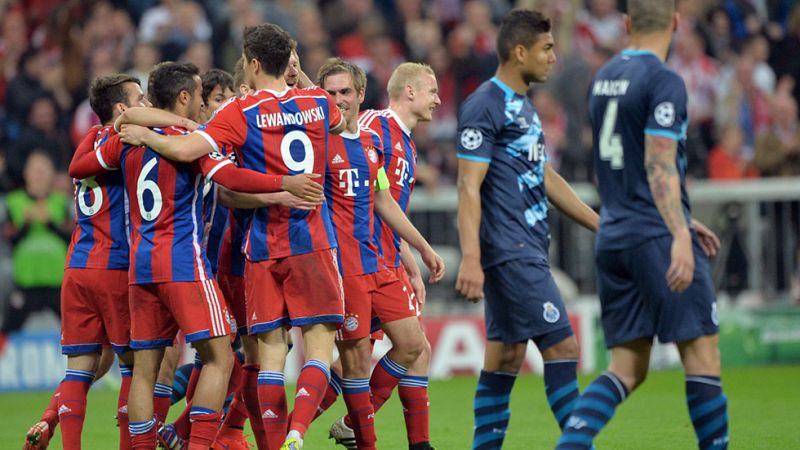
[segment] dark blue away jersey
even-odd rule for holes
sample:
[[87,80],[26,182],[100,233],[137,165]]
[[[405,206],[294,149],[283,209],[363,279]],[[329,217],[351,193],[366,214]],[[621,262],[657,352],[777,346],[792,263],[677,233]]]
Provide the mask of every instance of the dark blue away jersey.
[[682,78],[668,67],[651,51],[625,50],[605,65],[596,76],[589,94],[589,109],[592,126],[594,163],[602,205],[600,213],[600,228],[596,242],[597,249],[613,250],[631,247],[649,239],[670,233],[657,209],[651,193],[645,168],[645,135],[664,136],[678,141],[677,163],[680,179],[682,205],[688,222],[690,218],[689,202],[685,187],[686,160],[684,152],[687,124],[687,93]]
[[490,164],[480,192],[482,208],[480,231],[481,261],[484,269],[510,260],[519,259],[536,260],[546,264],[548,260],[549,228],[548,221],[548,205],[544,182],[544,170],[546,159],[542,126],[533,104],[525,95],[519,95],[495,77],[484,83],[464,101],[459,113],[457,152],[458,158]]

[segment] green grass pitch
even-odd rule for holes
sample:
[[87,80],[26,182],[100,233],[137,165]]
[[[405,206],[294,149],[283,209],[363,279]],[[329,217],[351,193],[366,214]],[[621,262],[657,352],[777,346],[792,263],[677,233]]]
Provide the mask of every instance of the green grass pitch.
[[[800,366],[778,366],[774,367],[728,369],[723,372],[723,384],[728,395],[731,432],[731,449],[800,449]],[[683,376],[679,371],[653,372],[643,387],[619,408],[614,419],[595,442],[598,449],[692,449],[696,446],[684,399]],[[431,441],[439,450],[470,449],[472,429],[472,401],[476,379],[472,377],[462,377],[444,381],[431,382]],[[512,418],[504,449],[515,450],[552,449],[558,437],[558,430],[546,403],[541,376],[525,375],[518,380],[512,395]],[[21,449],[24,433],[37,419],[49,400],[50,393],[0,394],[0,449]],[[118,435],[113,418],[117,395],[109,389],[99,389],[90,393],[87,420],[84,428],[83,449],[115,449]],[[398,398],[394,396],[377,415],[378,446],[382,449],[407,449],[402,415]],[[344,411],[343,401],[338,403],[313,424],[305,440],[305,450],[333,448],[332,442],[327,439],[328,426]],[[61,449],[59,432],[53,438],[51,449]],[[583,375],[580,381],[583,388],[591,379]],[[179,413],[177,405],[172,408],[170,417]]]

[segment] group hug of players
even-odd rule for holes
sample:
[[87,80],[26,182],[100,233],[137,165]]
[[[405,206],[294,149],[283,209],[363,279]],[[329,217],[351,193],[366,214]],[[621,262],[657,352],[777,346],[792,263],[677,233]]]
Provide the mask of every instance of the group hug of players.
[[[232,77],[217,69],[203,75],[190,63],[162,62],[150,73],[146,97],[135,77],[120,75],[97,77],[90,86],[90,103],[103,125],[90,130],[76,151],[68,171],[76,181],[77,226],[71,240],[62,289],[62,350],[68,357],[68,369],[41,420],[26,433],[25,449],[45,449],[59,422],[64,449],[80,449],[88,389],[102,371],[102,348],[111,346],[119,358],[122,381],[117,410],[121,449],[153,449],[158,444],[171,449],[250,448],[241,432],[248,417],[259,449],[300,449],[309,424],[342,395],[349,414],[333,423],[330,435],[348,448],[376,449],[374,415],[397,386],[402,401],[411,449],[429,449],[427,371],[430,349],[419,320],[426,287],[409,246],[416,249],[430,272],[429,282],[438,282],[444,275],[444,263],[405,216],[415,179],[416,149],[410,133],[418,122],[430,120],[439,100],[435,75],[427,65],[407,62],[397,67],[388,83],[389,109],[359,112],[367,80],[361,68],[334,57],[320,69],[315,87],[301,71],[291,37],[276,25],[264,24],[244,30],[243,55]],[[179,351],[175,341],[178,332],[198,351],[186,393],[187,407],[175,423],[165,424]],[[288,412],[283,371],[290,344],[289,327],[302,329],[304,364],[297,381],[293,411]],[[372,340],[382,332],[390,338],[394,347],[372,368]],[[331,361],[334,345],[338,347],[341,363]],[[225,415],[223,405],[227,397],[233,397]],[[242,353],[233,351],[240,340]]]

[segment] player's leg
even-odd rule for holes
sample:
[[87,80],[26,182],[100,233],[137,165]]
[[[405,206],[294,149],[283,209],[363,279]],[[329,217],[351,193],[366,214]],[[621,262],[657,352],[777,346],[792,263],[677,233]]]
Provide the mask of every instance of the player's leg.
[[[153,407],[153,394],[159,368],[164,352],[164,348],[144,348],[138,349],[135,340],[131,343],[134,349],[134,365],[128,401],[129,430],[132,449],[151,449],[155,446],[157,430]],[[136,332],[131,334],[136,337]]]
[[267,448],[272,449],[279,447],[285,439],[287,430],[287,417],[288,411],[286,395],[284,384],[284,370],[287,352],[286,335],[283,328],[261,332],[256,335],[258,342],[259,368],[257,386],[257,391],[259,402],[259,415],[261,419],[266,437]]
[[59,388],[58,411],[59,420],[61,428],[62,444],[64,449],[77,449],[81,447],[81,434],[86,412],[86,396],[94,379],[101,353],[86,353],[84,354],[68,354],[67,370]]
[[[187,405],[177,419],[171,424],[166,423],[168,412],[172,404],[173,386],[181,356],[181,348],[176,339],[171,346],[166,347],[159,369],[154,390],[153,409],[157,421],[159,440],[169,448],[175,448],[180,446],[182,442],[188,439],[190,431],[189,411],[191,404],[191,400],[199,373],[199,357],[197,357],[190,375],[187,389]],[[191,388],[192,394],[188,393]]]
[[354,433],[354,442],[337,442],[343,445],[354,444],[360,449],[375,449],[376,439],[374,425],[374,411],[370,396],[370,376],[372,348],[369,341],[369,325],[366,330],[367,336],[356,339],[350,339],[337,341],[342,369],[342,388],[343,396]]
[[128,428],[129,422],[128,403],[133,372],[134,356],[133,352],[129,350],[118,354],[121,383],[117,406],[117,418],[120,435],[120,450],[126,450],[130,448],[130,436]]
[[473,408],[474,416],[474,429],[472,449],[501,449],[509,422],[511,413],[509,406],[511,391],[524,358],[527,346],[527,341],[516,343],[506,344],[498,340],[488,340],[486,348],[483,368],[480,374],[476,390]]
[[677,343],[680,352],[686,375],[685,389],[687,402],[691,419],[694,427],[699,449],[726,449],[729,440],[728,429],[727,398],[722,389],[720,363],[720,354],[718,348],[718,334],[707,336],[703,336],[689,341]]
[[[258,342],[254,337],[247,335],[241,335],[242,346],[245,359],[242,369],[242,395],[246,406],[251,427],[255,437],[258,448],[266,448],[266,436],[260,410],[258,394],[258,375],[260,370],[260,366],[258,362]],[[247,326],[243,332],[247,332]]]
[[402,404],[409,446],[409,450],[425,450],[430,448],[429,417],[430,404],[428,393],[428,377],[429,367],[432,350],[430,343],[423,332],[423,350],[418,358],[410,367],[406,375],[398,384],[398,393]]
[[203,365],[192,402],[190,417],[192,424],[189,445],[189,449],[208,449],[212,445],[222,418],[222,409],[225,399],[233,365],[234,356],[231,349],[229,336],[224,335],[217,337],[192,342],[202,359]]

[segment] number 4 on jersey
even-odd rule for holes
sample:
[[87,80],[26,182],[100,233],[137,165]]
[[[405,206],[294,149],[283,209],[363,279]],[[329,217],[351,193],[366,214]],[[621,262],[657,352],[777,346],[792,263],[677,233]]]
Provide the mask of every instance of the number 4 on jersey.
[[617,170],[624,168],[624,153],[620,135],[614,133],[618,112],[618,99],[609,99],[604,115],[603,122],[599,138],[599,150],[600,160],[609,161],[612,169]]

